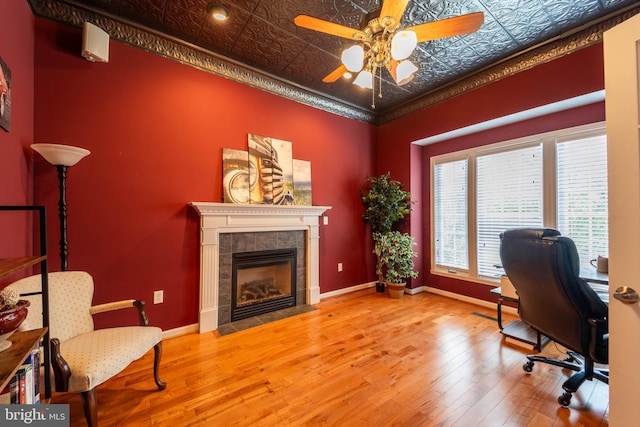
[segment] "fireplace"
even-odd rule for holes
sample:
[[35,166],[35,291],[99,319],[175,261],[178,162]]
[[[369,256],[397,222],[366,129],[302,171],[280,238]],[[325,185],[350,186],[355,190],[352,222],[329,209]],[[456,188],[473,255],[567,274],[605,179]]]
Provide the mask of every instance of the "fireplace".
[[[297,257],[296,304],[315,304],[320,300],[319,271],[319,217],[331,207],[321,206],[240,205],[228,203],[193,202],[189,204],[200,214],[200,290],[199,329],[200,333],[217,329],[219,325],[231,322],[231,266],[228,271],[226,265],[230,266],[232,253],[271,249],[256,239],[250,240],[243,239],[240,243],[235,243],[235,237],[250,234],[259,235],[295,231],[302,232],[302,249],[298,246]],[[245,247],[247,242],[253,242],[254,248]],[[232,248],[243,246],[242,250],[228,249],[230,244]],[[293,246],[288,244],[277,249]]]
[[233,253],[232,258],[232,289],[231,320],[235,321],[286,308],[296,306],[296,268],[297,248],[292,248],[283,249]]

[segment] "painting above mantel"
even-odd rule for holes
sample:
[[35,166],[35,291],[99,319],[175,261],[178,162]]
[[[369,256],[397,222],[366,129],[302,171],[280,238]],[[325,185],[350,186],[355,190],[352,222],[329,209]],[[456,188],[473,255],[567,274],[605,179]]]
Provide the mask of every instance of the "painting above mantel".
[[223,148],[223,191],[225,203],[244,204],[263,204],[308,206],[312,204],[311,189],[311,164],[307,161],[293,159],[292,152],[292,143],[274,138],[248,134],[248,151]]

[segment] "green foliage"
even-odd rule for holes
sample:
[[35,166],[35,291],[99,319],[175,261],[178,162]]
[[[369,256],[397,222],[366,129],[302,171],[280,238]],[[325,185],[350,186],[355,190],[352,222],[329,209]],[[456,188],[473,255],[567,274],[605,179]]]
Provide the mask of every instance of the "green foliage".
[[365,211],[362,217],[365,222],[371,225],[372,233],[385,233],[390,232],[395,224],[401,220],[412,210],[411,205],[415,202],[411,200],[411,193],[403,190],[403,184],[396,180],[392,180],[389,171],[387,174],[376,177],[372,177],[368,178],[369,188],[366,193],[361,189],[360,195]]
[[408,278],[417,278],[418,272],[413,270],[414,266],[413,258],[417,255],[413,249],[416,244],[414,238],[407,233],[402,234],[397,231],[391,231],[386,233],[375,233],[374,238],[375,242],[374,251],[379,261],[376,273],[382,277],[383,272],[387,282],[394,283],[402,283]]

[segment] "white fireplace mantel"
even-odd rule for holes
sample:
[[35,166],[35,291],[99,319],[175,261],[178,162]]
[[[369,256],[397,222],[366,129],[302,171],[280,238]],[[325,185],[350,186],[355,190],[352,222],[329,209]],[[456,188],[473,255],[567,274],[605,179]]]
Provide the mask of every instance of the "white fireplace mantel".
[[200,333],[218,329],[219,246],[219,233],[305,230],[307,247],[306,256],[306,304],[314,304],[319,302],[319,217],[331,207],[321,206],[243,205],[227,203],[191,202],[190,205],[200,213],[200,292],[199,329]]

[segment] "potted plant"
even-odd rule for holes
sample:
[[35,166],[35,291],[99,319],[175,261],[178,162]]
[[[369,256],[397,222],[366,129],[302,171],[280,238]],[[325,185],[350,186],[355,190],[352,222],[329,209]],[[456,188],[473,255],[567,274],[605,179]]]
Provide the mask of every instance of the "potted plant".
[[417,255],[412,247],[416,245],[414,238],[407,233],[403,234],[397,231],[391,231],[386,233],[377,233],[374,237],[375,240],[374,251],[379,261],[377,270],[377,274],[381,277],[384,275],[388,292],[392,298],[401,298],[404,293],[407,278],[417,278],[418,272],[414,270],[414,265],[413,258]]
[[[365,210],[362,216],[364,221],[371,226],[371,230],[375,244],[376,240],[376,236],[386,234],[393,230],[394,226],[406,216],[412,210],[411,205],[416,202],[411,200],[411,193],[403,190],[403,185],[398,181],[392,179],[389,172],[379,177],[371,177],[366,180],[370,187],[366,191],[360,190],[360,197]],[[377,289],[380,293],[384,291],[384,277],[381,272],[381,258],[377,257],[377,269],[378,279]]]

